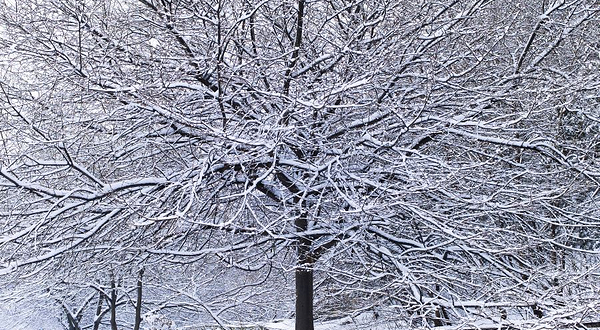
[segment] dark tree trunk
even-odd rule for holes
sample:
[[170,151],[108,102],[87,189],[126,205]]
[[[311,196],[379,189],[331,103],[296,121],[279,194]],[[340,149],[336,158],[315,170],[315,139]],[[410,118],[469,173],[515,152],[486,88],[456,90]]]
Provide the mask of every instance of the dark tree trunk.
[[288,67],[285,73],[285,79],[283,89],[283,94],[288,96],[290,86],[292,79],[291,73],[293,68],[296,64],[299,58],[300,48],[302,44],[303,24],[304,18],[305,0],[298,0],[298,14],[296,24],[296,31],[294,43],[294,49],[292,53],[291,61],[289,62]]
[[80,328],[79,324],[77,320],[69,309],[63,304],[62,305],[63,309],[67,317],[68,322],[69,326],[69,330],[80,330]]
[[[296,306],[295,311],[296,315],[295,330],[314,330],[313,307],[313,271],[314,259],[311,253],[311,240],[305,237],[298,238],[297,255],[298,253],[298,265],[295,272],[296,290]],[[295,222],[298,232],[305,232],[308,227],[308,221],[306,213],[297,218]]]
[[97,305],[96,311],[96,315],[94,321],[93,330],[98,330],[103,316],[102,309],[103,300],[105,299],[105,294],[101,291],[99,291],[99,299]]
[[118,330],[117,326],[116,315],[117,293],[116,285],[114,276],[111,276],[111,289],[110,306],[111,320],[110,318],[111,330]]
[[142,284],[143,286],[142,277],[144,272],[144,268],[140,268],[138,275],[137,286],[137,296],[135,314],[135,319],[134,330],[139,330],[141,325],[141,320],[142,320],[141,316],[142,302],[142,291],[143,289]]
[[296,306],[295,311],[296,313],[295,330],[314,330],[313,309],[313,274],[312,265],[307,266],[301,266],[295,271],[296,291]]

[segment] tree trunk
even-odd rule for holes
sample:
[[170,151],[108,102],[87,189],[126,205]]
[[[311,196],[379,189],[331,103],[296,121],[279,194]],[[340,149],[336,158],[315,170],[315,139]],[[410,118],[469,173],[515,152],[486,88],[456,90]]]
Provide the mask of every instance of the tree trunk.
[[110,306],[111,320],[110,318],[111,330],[118,330],[117,326],[116,315],[117,293],[117,292],[114,275],[112,276],[111,277],[111,289]]
[[289,62],[288,67],[285,73],[285,79],[283,89],[283,94],[288,96],[290,86],[292,79],[291,73],[293,68],[296,64],[298,60],[300,48],[302,44],[303,25],[304,17],[305,0],[298,0],[298,14],[296,24],[296,33],[294,43],[294,49],[292,53],[291,61]]
[[143,290],[142,284],[143,286],[142,277],[144,272],[144,268],[140,268],[138,275],[137,286],[137,298],[135,312],[135,319],[134,330],[139,330],[140,328],[142,317],[141,319],[142,299],[142,288]]
[[102,304],[105,297],[104,293],[101,291],[99,291],[99,299],[97,305],[96,311],[96,315],[94,321],[93,330],[98,330],[102,319],[103,314],[102,311]]
[[69,309],[63,303],[62,306],[65,313],[67,317],[69,328],[69,330],[80,330],[80,328],[79,324],[77,320]]
[[[295,330],[314,330],[313,307],[313,271],[314,259],[310,251],[311,245],[311,240],[305,237],[298,238],[297,255],[298,253],[298,266],[295,272],[296,290],[296,306],[295,310],[296,314],[295,326]],[[296,219],[295,223],[298,232],[303,232],[307,230],[308,226],[307,214],[303,214]]]
[[312,265],[305,265],[307,264],[298,267],[295,272],[296,290],[296,305],[295,312],[296,310],[295,330],[314,330],[313,309],[313,272]]

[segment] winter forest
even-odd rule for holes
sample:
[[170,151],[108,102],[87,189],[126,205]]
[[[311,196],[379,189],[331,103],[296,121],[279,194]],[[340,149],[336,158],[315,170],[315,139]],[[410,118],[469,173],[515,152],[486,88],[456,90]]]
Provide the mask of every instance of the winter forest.
[[600,2],[591,0],[0,0],[0,329],[44,330],[289,329],[413,329],[582,329],[600,327]]

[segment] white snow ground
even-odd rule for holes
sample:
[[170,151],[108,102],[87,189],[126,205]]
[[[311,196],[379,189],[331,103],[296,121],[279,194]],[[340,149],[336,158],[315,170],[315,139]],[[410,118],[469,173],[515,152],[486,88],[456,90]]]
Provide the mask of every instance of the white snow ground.
[[[376,319],[372,313],[364,313],[354,317],[346,317],[339,319],[323,322],[315,322],[315,330],[383,330],[388,330],[399,329],[399,326],[389,321],[380,321]],[[294,319],[289,319],[276,322],[272,322],[261,324],[262,327],[271,330],[294,330]]]
[[45,312],[45,313],[22,309],[23,306],[1,305],[0,303],[0,330],[61,330],[65,328],[59,323],[58,318],[48,317],[49,313]]

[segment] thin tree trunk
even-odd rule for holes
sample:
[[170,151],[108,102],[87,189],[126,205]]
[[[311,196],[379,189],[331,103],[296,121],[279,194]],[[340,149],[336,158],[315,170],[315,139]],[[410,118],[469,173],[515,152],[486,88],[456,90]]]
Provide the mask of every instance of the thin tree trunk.
[[118,330],[117,325],[116,316],[116,312],[117,294],[115,280],[114,275],[112,275],[111,278],[111,289],[110,306],[111,320],[110,318],[111,330]]
[[104,292],[100,291],[99,292],[99,298],[96,311],[96,315],[94,321],[93,330],[98,330],[102,319],[103,314],[102,311],[102,303],[105,298]]
[[140,328],[142,317],[141,319],[142,299],[142,293],[143,287],[142,277],[144,272],[144,268],[141,268],[138,273],[137,288],[137,297],[135,313],[135,319],[134,330],[139,330]]

